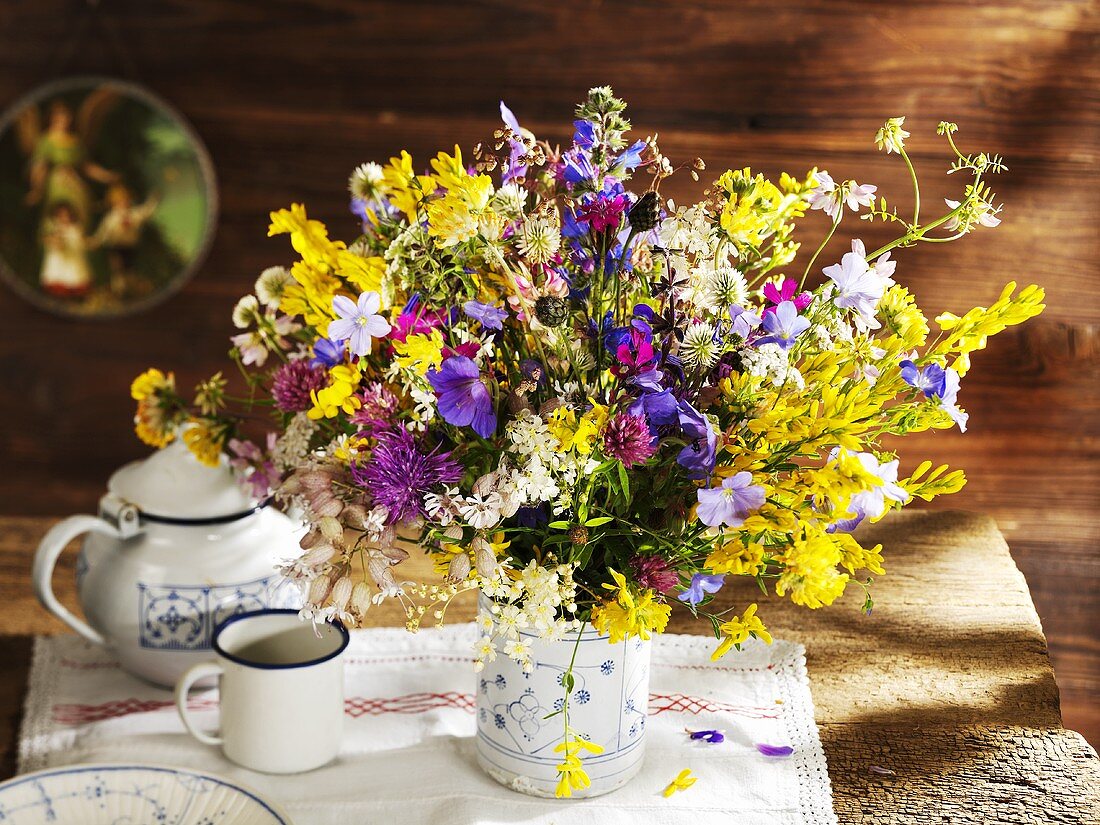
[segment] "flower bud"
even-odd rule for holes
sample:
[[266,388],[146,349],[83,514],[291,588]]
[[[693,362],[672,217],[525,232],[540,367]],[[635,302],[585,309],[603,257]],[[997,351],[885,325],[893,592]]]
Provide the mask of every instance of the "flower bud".
[[569,318],[569,305],[566,299],[555,296],[542,296],[535,300],[534,310],[537,319],[547,327],[558,327],[564,324]]
[[454,556],[449,564],[447,578],[453,582],[460,582],[465,580],[468,576],[471,569],[471,565],[469,557],[466,552],[460,552]]
[[308,589],[307,602],[320,606],[328,595],[331,587],[331,579],[326,575],[321,575],[311,581]]
[[322,493],[310,499],[310,507],[313,513],[316,517],[321,518],[328,516],[336,517],[342,512],[344,504],[329,493]]
[[353,587],[351,580],[346,575],[340,577],[335,583],[332,588],[330,599],[331,604],[339,611],[343,611],[349,601]]
[[304,490],[311,492],[317,492],[330,489],[334,478],[329,474],[319,470],[312,470],[302,473],[297,473],[295,477],[301,485]]
[[341,513],[341,519],[347,526],[363,530],[367,516],[367,510],[360,504],[348,504]]
[[660,219],[660,205],[659,198],[656,192],[651,190],[643,194],[629,211],[627,216],[631,227],[635,232],[646,232],[656,227]]
[[304,536],[300,539],[299,543],[300,549],[307,550],[318,544],[321,539],[321,534],[315,527],[311,527]]
[[312,548],[301,557],[301,562],[305,565],[311,567],[317,567],[326,563],[332,559],[336,553],[335,547],[330,544],[326,543],[317,545]]
[[364,581],[358,581],[353,588],[350,599],[350,609],[352,613],[360,617],[364,615],[370,607],[371,601],[371,593],[369,585]]
[[495,553],[490,543],[482,537],[476,536],[471,543],[471,549],[474,553],[477,573],[485,578],[496,578],[499,568]]
[[317,522],[317,527],[323,536],[330,542],[336,543],[342,541],[344,533],[344,529],[342,523],[336,518],[332,516],[324,516]]
[[453,541],[457,541],[463,539],[463,528],[457,524],[452,524],[445,529],[443,535],[447,538]]

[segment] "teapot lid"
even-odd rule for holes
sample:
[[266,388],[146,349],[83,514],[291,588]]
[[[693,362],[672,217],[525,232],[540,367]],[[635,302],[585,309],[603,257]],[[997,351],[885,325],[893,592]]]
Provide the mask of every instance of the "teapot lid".
[[108,483],[110,493],[136,506],[143,516],[168,520],[226,520],[251,514],[260,504],[248,496],[236,481],[225,456],[221,456],[217,468],[200,463],[180,438],[146,458],[124,465],[112,475]]

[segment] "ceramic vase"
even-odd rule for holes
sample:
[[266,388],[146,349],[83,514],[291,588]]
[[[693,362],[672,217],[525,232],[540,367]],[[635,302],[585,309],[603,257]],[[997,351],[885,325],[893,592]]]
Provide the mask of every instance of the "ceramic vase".
[[644,756],[650,669],[651,643],[634,637],[612,645],[607,638],[587,625],[578,644],[575,632],[560,641],[549,642],[530,635],[533,671],[525,673],[520,666],[501,653],[477,675],[477,756],[479,764],[492,778],[516,791],[540,797],[553,797],[558,783],[557,767],[562,754],[553,752],[564,736],[562,713],[545,718],[562,707],[565,695],[563,681],[576,647],[573,669],[574,687],[569,700],[569,724],[575,731],[604,748],[603,754],[586,756],[583,764],[592,784],[588,789],[575,791],[573,797],[591,797],[606,794],[624,785],[640,770]]

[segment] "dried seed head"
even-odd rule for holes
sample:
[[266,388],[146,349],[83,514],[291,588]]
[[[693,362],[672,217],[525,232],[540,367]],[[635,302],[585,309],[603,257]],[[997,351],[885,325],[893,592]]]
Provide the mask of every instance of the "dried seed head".
[[588,529],[582,525],[575,525],[569,529],[569,536],[570,540],[574,546],[582,546],[588,543],[589,537]]
[[318,521],[316,526],[327,540],[334,543],[343,540],[344,527],[340,520],[332,516],[324,516]]
[[369,608],[371,603],[371,594],[369,585],[363,581],[359,581],[353,587],[350,598],[350,610],[355,614],[359,616],[363,616]]

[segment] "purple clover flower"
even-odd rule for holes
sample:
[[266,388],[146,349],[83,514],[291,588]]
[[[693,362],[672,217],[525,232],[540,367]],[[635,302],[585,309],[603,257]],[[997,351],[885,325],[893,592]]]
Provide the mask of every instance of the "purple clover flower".
[[762,506],[765,501],[765,492],[762,486],[752,484],[752,475],[747,471],[742,471],[723,480],[721,486],[711,489],[698,489],[697,494],[698,500],[697,515],[702,523],[711,527],[727,526],[738,527],[742,525],[746,516],[752,511]]
[[445,360],[439,370],[431,369],[426,376],[436,393],[438,410],[444,421],[456,426],[471,426],[475,433],[484,438],[490,438],[496,430],[497,420],[490,391],[481,377],[477,364],[468,357],[457,355]]
[[805,318],[798,315],[798,311],[793,301],[783,301],[775,307],[774,312],[766,312],[762,318],[762,325],[768,334],[757,339],[754,343],[758,346],[769,343],[777,344],[784,350],[789,350],[795,343],[797,338],[810,327],[810,322]]

